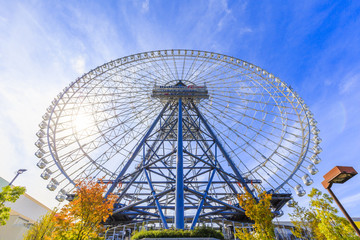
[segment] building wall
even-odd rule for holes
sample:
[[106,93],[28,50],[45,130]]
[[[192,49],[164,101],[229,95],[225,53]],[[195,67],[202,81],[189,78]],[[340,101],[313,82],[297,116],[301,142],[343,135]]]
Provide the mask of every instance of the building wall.
[[352,218],[355,223],[360,230],[360,217],[355,217],[353,218]]
[[33,222],[36,222],[40,217],[41,216],[46,214],[50,209],[27,194],[25,193],[24,195],[20,196],[18,200],[14,203],[8,203],[5,205],[9,207],[15,212],[21,214],[24,218],[28,219]]
[[25,219],[17,215],[11,215],[5,226],[1,226],[0,229],[0,240],[19,240],[23,239],[23,236],[31,225],[28,220]]

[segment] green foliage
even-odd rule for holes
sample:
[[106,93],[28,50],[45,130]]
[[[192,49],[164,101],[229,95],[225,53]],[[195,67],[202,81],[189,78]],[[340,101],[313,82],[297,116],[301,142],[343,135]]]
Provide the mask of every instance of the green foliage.
[[332,206],[334,200],[328,195],[316,189],[314,187],[308,196],[310,197],[309,209],[301,207],[296,203],[295,205],[294,212],[290,214],[291,220],[295,227],[294,236],[305,239],[328,240],[345,240],[359,239],[349,223],[346,219],[338,216],[338,210]]
[[309,211],[310,210],[305,207],[300,207],[298,203],[296,202],[295,201],[293,208],[293,212],[289,213],[290,219],[295,228],[292,232],[295,237],[303,239],[312,239],[312,235],[313,236],[317,235],[317,239],[326,240],[325,236],[324,236],[319,232],[316,229],[317,225],[318,227],[318,222],[314,217],[313,213]]
[[204,237],[211,238],[224,239],[223,235],[220,231],[216,231],[216,230],[209,227],[199,227],[192,230],[184,230],[172,229],[152,230],[146,231],[144,228],[140,231],[136,231],[133,233],[132,240],[136,240],[146,238],[187,238]]
[[0,225],[5,225],[10,216],[10,212],[11,208],[9,207],[5,207],[5,202],[16,202],[16,201],[21,195],[25,193],[26,189],[24,187],[12,186],[6,186],[2,188],[2,192],[0,192]]
[[51,235],[55,228],[55,223],[53,219],[56,213],[57,209],[53,209],[55,210],[49,212],[45,215],[32,226],[26,233],[23,239],[24,240],[48,240],[52,239]]
[[271,239],[275,239],[275,235],[274,226],[272,222],[273,217],[273,213],[271,211],[271,201],[272,195],[265,192],[265,191],[261,192],[260,189],[255,186],[258,193],[258,203],[249,192],[238,196],[239,203],[241,207],[245,210],[245,215],[250,219],[254,221],[253,230],[251,232],[246,229],[236,229],[235,237],[241,240],[247,240],[258,239],[262,240]]

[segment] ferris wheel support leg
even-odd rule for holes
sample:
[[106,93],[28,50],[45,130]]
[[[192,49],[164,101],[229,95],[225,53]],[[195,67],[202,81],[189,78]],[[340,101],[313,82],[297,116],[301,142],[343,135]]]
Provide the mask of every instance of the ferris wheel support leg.
[[182,100],[183,99],[179,98],[178,107],[178,123],[177,142],[178,146],[177,155],[176,178],[175,202],[175,227],[178,229],[184,229],[184,187],[183,164],[183,146],[182,123]]
[[196,213],[193,219],[191,227],[191,230],[193,230],[196,225],[197,222],[203,206],[209,190],[214,176],[216,172],[215,168],[212,173],[208,183],[206,189],[204,193],[204,195],[201,200]]
[[217,145],[230,166],[234,172],[236,176],[241,183],[247,191],[251,194],[254,199],[256,199],[256,198],[251,190],[247,184],[234,163],[224,148],[214,132],[200,112],[194,103],[192,103],[192,105],[200,119],[202,123],[203,123],[207,130],[215,141]]
[[168,227],[166,219],[163,213],[163,211],[159,202],[158,197],[157,197],[154,189],[148,174],[146,169],[144,169],[144,172],[147,179],[148,185],[149,183],[150,189],[152,194],[156,205],[159,212],[160,217],[165,229],[168,229]]
[[129,159],[126,164],[121,171],[107,192],[105,196],[105,200],[107,198],[109,194],[113,192],[119,181],[119,180],[125,173],[131,164],[132,162],[138,154],[146,140],[150,135],[154,128],[161,118],[163,114],[167,108],[169,104],[169,101],[163,108],[162,110],[153,123],[147,132],[137,146],[134,152]]

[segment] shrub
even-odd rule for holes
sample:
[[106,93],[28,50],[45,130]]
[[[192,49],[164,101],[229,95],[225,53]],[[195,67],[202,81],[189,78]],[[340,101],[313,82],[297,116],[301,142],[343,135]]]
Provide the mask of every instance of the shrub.
[[216,230],[209,227],[199,227],[192,230],[187,230],[169,229],[155,230],[151,230],[147,231],[143,229],[140,231],[136,231],[133,233],[132,240],[136,240],[146,238],[189,238],[204,237],[211,238],[224,239],[224,238],[223,234],[219,231]]

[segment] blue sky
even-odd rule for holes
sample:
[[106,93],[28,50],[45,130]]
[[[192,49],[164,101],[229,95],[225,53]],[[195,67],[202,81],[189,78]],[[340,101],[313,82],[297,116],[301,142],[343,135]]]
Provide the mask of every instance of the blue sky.
[[[214,1],[167,1],[163,0],[127,1],[0,1],[0,115],[0,146],[2,151],[0,175],[10,181],[19,167],[30,170],[17,179],[16,183],[27,187],[28,193],[49,206],[55,206],[54,195],[46,189],[46,184],[39,176],[41,171],[36,168],[35,146],[37,125],[50,102],[70,82],[99,65],[114,59],[139,52],[161,49],[183,48],[213,51],[240,58],[266,69],[293,87],[309,106],[318,122],[323,151],[320,156],[323,161],[318,167],[320,171],[314,178],[316,187],[322,190],[320,183],[324,174],[336,165],[353,166],[360,173],[360,1],[232,1],[220,0]],[[343,185],[333,187],[334,192],[340,197],[351,216],[360,216],[360,208],[355,205],[360,199],[360,174]]]

